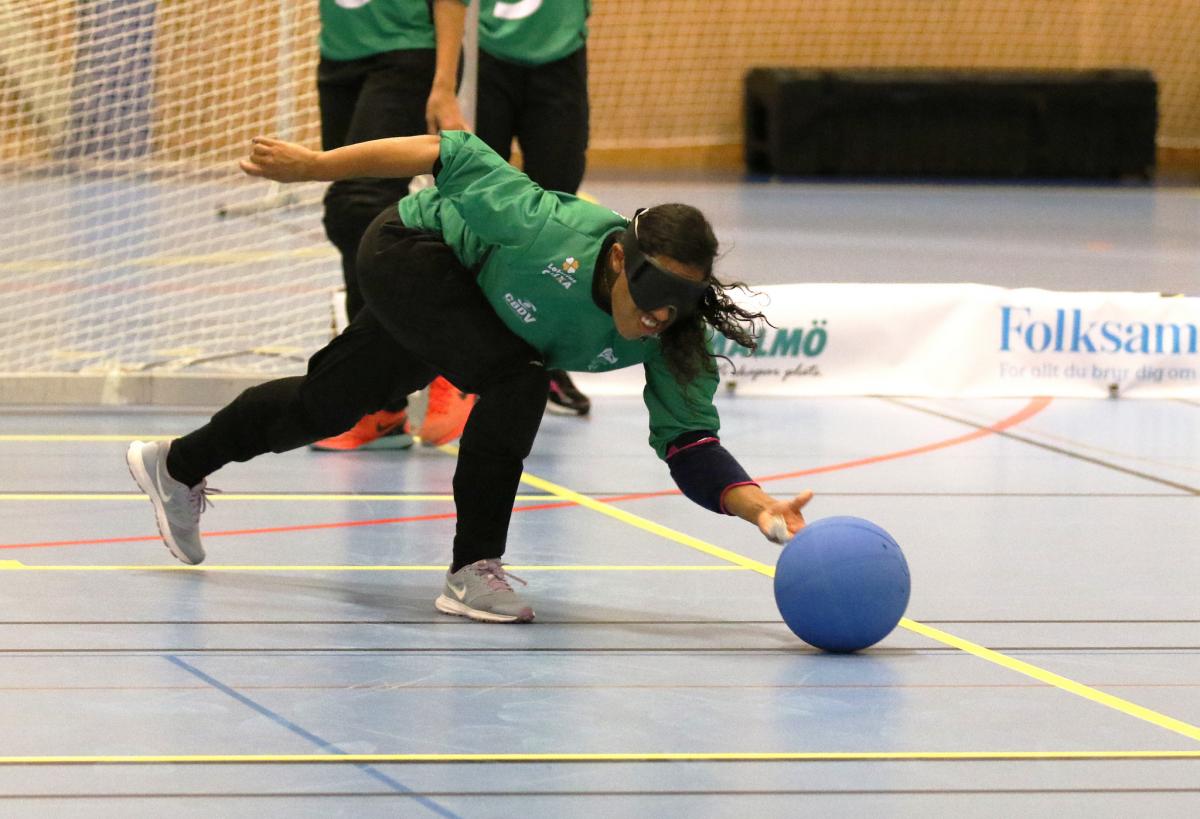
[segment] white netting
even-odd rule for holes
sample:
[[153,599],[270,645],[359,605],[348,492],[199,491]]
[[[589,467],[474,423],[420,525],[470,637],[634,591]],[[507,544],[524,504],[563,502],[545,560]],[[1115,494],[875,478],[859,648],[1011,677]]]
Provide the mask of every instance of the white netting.
[[314,3],[288,3],[248,15],[240,2],[48,1],[7,3],[0,7],[0,202],[2,278],[0,372],[143,370],[156,368],[250,372],[292,369],[330,336],[329,290],[341,280],[338,257],[322,236],[319,207],[321,185],[279,187],[242,177],[233,162],[253,134],[270,132],[315,144],[318,138],[314,93]]
[[[276,187],[242,177],[233,164],[254,134],[271,133],[315,145],[320,141],[315,92],[317,3],[307,0],[250,3],[223,0],[6,0],[0,4],[0,323],[0,373],[177,369],[272,373],[299,368],[299,361],[329,338],[329,290],[340,282],[340,262],[320,230],[319,185]],[[1037,68],[1143,67],[1153,70],[1160,84],[1160,147],[1200,150],[1200,7],[1198,0],[970,0],[600,0],[594,4],[590,56],[594,168],[605,152],[636,158],[648,148],[669,148],[686,161],[687,150],[741,143],[742,77],[754,66]]]

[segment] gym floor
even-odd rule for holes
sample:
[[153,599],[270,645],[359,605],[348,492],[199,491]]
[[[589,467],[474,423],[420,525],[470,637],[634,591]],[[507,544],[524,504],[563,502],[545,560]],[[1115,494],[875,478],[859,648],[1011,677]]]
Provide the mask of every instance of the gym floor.
[[[209,561],[195,569],[175,563],[157,537],[150,504],[135,489],[122,461],[128,440],[169,440],[206,420],[197,410],[10,408],[0,413],[0,690],[0,814],[116,816],[796,816],[1195,816],[1200,810],[1200,403],[1190,400],[751,399],[721,394],[722,439],[773,495],[814,489],[808,519],[851,513],[882,524],[905,549],[914,583],[907,619],[877,647],[853,656],[822,655],[799,641],[778,618],[769,577],[779,550],[748,525],[707,513],[680,497],[646,443],[645,412],[637,398],[598,397],[590,419],[547,417],[529,461],[506,557],[539,614],[531,626],[479,625],[434,611],[453,531],[452,450],[351,453],[293,452],[226,467],[209,481],[224,491],[203,519]],[[1195,290],[1200,251],[1193,231],[1200,201],[1193,191],[893,186],[684,185],[676,198],[706,206],[733,248],[726,260],[753,281],[977,281],[1069,289]],[[646,183],[594,185],[593,193],[622,211],[653,195]]]

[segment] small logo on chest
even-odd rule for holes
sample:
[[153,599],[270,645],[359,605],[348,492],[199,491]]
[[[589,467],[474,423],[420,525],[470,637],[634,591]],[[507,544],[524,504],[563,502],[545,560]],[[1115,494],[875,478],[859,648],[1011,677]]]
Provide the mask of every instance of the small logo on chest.
[[610,365],[614,365],[619,361],[613,350],[614,349],[610,347],[603,350],[595,356],[594,360],[589,364],[588,369],[592,371],[598,370],[606,364]]
[[552,262],[548,264],[542,269],[542,274],[551,277],[565,289],[568,289],[578,281],[575,275],[579,268],[579,261],[573,257],[567,257],[564,261],[561,266]]
[[526,324],[534,323],[537,319],[536,314],[538,308],[527,299],[520,299],[510,293],[505,293],[504,300],[509,306],[522,320]]

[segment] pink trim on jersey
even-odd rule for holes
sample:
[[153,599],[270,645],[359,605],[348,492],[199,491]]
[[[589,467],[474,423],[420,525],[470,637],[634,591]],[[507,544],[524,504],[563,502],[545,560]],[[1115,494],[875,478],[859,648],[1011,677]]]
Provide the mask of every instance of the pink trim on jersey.
[[723,489],[721,494],[719,503],[722,513],[728,515],[732,514],[725,507],[724,499],[727,493],[732,489],[741,486],[751,485],[754,486],[760,486],[756,481],[743,481],[741,482],[733,483]]
[[670,447],[667,452],[667,460],[673,457],[677,454],[693,447],[715,443],[720,444],[719,438],[713,437],[707,437],[681,447]]

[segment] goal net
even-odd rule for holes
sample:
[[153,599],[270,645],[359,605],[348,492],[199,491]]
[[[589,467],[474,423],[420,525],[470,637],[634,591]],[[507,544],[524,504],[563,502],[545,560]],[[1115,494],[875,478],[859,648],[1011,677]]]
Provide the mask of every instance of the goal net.
[[19,0],[0,5],[0,167],[0,271],[2,275],[0,373],[202,370],[270,373],[294,369],[330,336],[330,290],[340,282],[340,263],[320,228],[320,184],[279,186],[243,177],[234,164],[252,135],[266,133],[315,145],[319,140],[314,87],[316,3],[256,4],[254,14],[231,0],[165,3],[142,0]]

